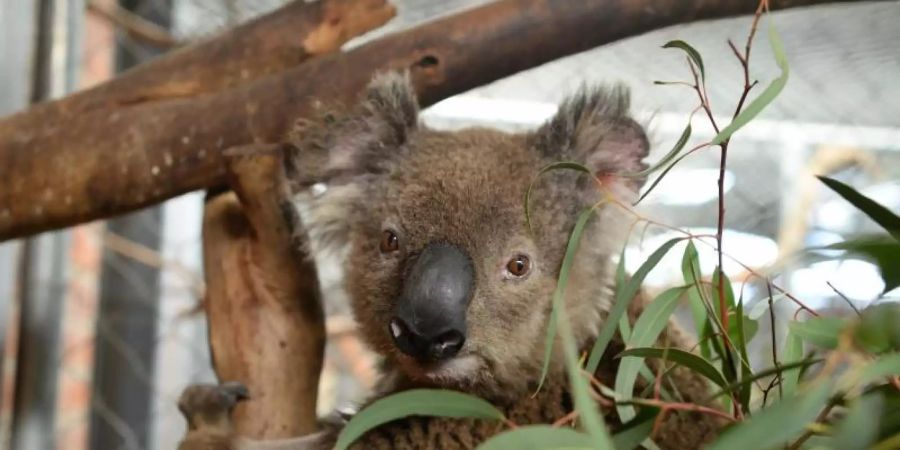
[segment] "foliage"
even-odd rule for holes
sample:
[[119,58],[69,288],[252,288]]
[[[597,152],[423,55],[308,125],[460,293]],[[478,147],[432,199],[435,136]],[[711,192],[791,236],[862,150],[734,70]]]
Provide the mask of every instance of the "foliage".
[[[786,448],[885,449],[900,446],[900,305],[876,304],[853,317],[823,317],[782,290],[774,296],[771,281],[768,302],[745,313],[743,298],[736,299],[730,280],[717,266],[712,281],[704,281],[695,243],[706,243],[689,234],[666,242],[654,251],[631,277],[625,277],[623,251],[618,262],[614,303],[585,362],[579,361],[572,332],[562,304],[573,259],[586,225],[598,208],[616,206],[606,199],[582,211],[574,225],[560,271],[545,342],[542,384],[558,337],[561,341],[578,420],[576,429],[545,424],[516,427],[490,404],[471,396],[443,391],[407,391],[378,401],[352,419],[338,441],[340,450],[370,428],[409,415],[482,418],[505,422],[510,429],[481,444],[480,449],[630,449],[640,445],[653,449],[653,427],[663,411],[681,409],[726,416],[733,422],[709,448],[715,449]],[[659,162],[640,172],[619,174],[624,177],[642,177],[661,171],[642,196],[642,200],[677,163],[697,150],[719,146],[724,174],[728,144],[733,136],[776,98],[788,81],[789,67],[778,33],[769,26],[769,40],[781,74],[743,108],[752,87],[748,69],[752,40],[767,2],[761,1],[743,54],[729,41],[744,70],[744,89],[730,124],[718,130],[706,98],[707,71],[700,53],[685,41],[671,41],[663,47],[684,51],[695,82],[657,82],[662,85],[687,85],[693,88],[718,134],[713,139],[681,154],[691,134],[691,120],[674,146]],[[844,242],[830,247],[866,256],[879,265],[887,290],[900,285],[900,217],[841,182],[821,176],[820,180],[884,228],[887,234]],[[731,413],[679,402],[656,390],[650,398],[635,394],[636,381],[642,376],[654,382],[676,366],[696,372],[710,382],[711,398],[727,406]],[[772,327],[775,323],[774,302],[788,298],[812,316],[805,320],[791,319],[782,347],[770,362],[749,361],[747,345],[768,310]],[[687,240],[682,259],[683,285],[666,290],[651,300],[632,328],[625,313],[647,276],[676,244]],[[700,342],[696,351],[658,346],[659,338],[680,300],[686,297]],[[626,343],[613,389],[591,377],[616,333]],[[627,423],[611,435],[599,413],[597,397]],[[559,162],[542,169],[538,176],[554,169],[591,173],[585,166],[575,162]],[[721,225],[724,206],[720,189],[720,224],[716,247],[722,267]],[[648,358],[665,368],[655,375],[645,367]],[[530,228],[530,187],[525,196],[526,219]],[[774,350],[776,344],[774,331],[770,339]]]

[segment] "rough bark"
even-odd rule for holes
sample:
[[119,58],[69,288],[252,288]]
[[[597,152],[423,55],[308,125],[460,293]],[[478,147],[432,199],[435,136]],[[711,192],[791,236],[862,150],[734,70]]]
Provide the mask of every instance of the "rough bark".
[[249,388],[250,399],[236,406],[234,421],[238,434],[258,439],[274,439],[306,434],[315,430],[317,389],[322,363],[325,335],[324,324],[315,269],[310,259],[296,253],[297,245],[291,245],[292,237],[282,214],[278,182],[281,166],[275,156],[268,154],[227,158],[229,184],[234,191],[215,196],[207,201],[204,217],[203,238],[205,275],[208,288],[204,302],[209,322],[209,339],[215,369],[220,381],[240,381]]
[[[115,81],[117,88],[103,87],[81,94],[78,101],[67,99],[44,105],[0,121],[0,179],[6,184],[0,192],[0,241],[131,211],[195,189],[224,184],[223,150],[236,145],[280,141],[294,119],[309,114],[319,100],[351,102],[375,71],[410,68],[423,105],[563,56],[668,25],[753,12],[758,0],[588,0],[577,2],[546,0],[503,0],[383,38],[347,52],[327,55],[215,93],[197,95],[189,88],[166,82],[147,92],[131,82]],[[793,0],[772,5],[781,8],[832,2],[828,0]],[[145,69],[144,79],[155,79],[156,70]],[[263,52],[257,52],[244,60],[249,64]],[[232,81],[221,81],[218,87],[231,86]],[[225,80],[234,72],[218,74]],[[130,100],[110,103],[109,98]],[[112,90],[121,96],[101,94]],[[94,105],[87,109],[73,105]]]

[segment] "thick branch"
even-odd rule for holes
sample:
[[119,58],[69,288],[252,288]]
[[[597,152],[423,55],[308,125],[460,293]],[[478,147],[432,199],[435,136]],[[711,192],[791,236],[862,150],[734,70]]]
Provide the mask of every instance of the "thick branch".
[[260,439],[275,439],[307,434],[317,429],[316,414],[317,386],[323,358],[325,332],[315,268],[310,259],[294,253],[295,246],[282,214],[278,186],[281,167],[278,157],[266,154],[249,157],[228,158],[229,184],[235,191],[216,196],[207,202],[204,215],[203,239],[205,276],[208,288],[204,302],[209,322],[209,339],[215,370],[220,380],[239,380],[249,388],[251,398],[237,407],[234,418],[239,435]]
[[[280,141],[294,119],[308,115],[320,100],[352,102],[373,73],[380,70],[410,68],[423,104],[430,104],[446,97],[569,54],[673,24],[754,12],[756,0],[687,1],[681,0],[587,0],[579,2],[560,2],[552,0],[503,0],[378,40],[345,53],[328,55],[216,94],[179,99],[180,91],[193,96],[195,88],[169,89],[163,93],[129,95],[126,88],[101,88],[81,94],[79,101],[66,100],[42,106],[56,113],[46,114],[39,108],[0,121],[0,178],[8,186],[0,192],[0,240],[7,239],[130,211],[196,189],[224,184],[222,150],[239,144]],[[78,114],[65,113],[69,106],[105,104],[109,98],[127,99],[116,104],[138,103],[128,107],[75,109]],[[831,0],[794,0],[780,7],[826,3]],[[111,90],[124,93],[120,96],[103,94]],[[221,75],[224,79],[235,73],[230,71]],[[149,98],[166,100],[143,102]]]
[[300,64],[310,58],[335,51],[348,40],[383,25],[395,15],[395,9],[385,0],[321,0],[311,3],[300,0],[292,2],[272,12],[254,19],[214,37],[183,48],[177,49],[147,63],[140,65],[97,87],[42,106],[47,114],[57,113],[65,116],[99,107],[113,107],[172,98],[182,98],[217,92]]

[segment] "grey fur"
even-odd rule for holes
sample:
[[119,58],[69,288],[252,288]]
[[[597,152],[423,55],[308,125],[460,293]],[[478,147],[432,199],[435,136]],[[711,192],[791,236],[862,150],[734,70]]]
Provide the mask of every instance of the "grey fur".
[[[530,397],[540,375],[544,335],[560,265],[577,213],[587,206],[600,205],[584,233],[570,277],[565,306],[578,342],[588,348],[611,308],[613,259],[623,245],[632,217],[603,199],[614,198],[625,206],[633,201],[643,180],[616,175],[643,169],[649,145],[642,128],[628,116],[629,96],[625,87],[584,88],[561,104],[558,114],[535,132],[515,135],[480,128],[450,133],[431,130],[419,124],[414,91],[406,75],[386,74],[375,77],[358,107],[343,115],[328,113],[320,120],[302,123],[292,138],[285,162],[288,188],[314,251],[330,251],[345,256],[346,283],[363,339],[386,360],[380,391],[385,394],[417,386],[457,389],[487,398],[524,423],[547,422],[547,414],[565,414],[567,390],[560,349],[555,349],[548,385],[543,396]],[[453,364],[437,368],[421,366],[393,348],[387,329],[393,303],[403,282],[405,263],[428,243],[436,240],[451,242],[467,251],[476,267],[475,293],[468,310],[469,337]],[[496,425],[453,419],[417,419],[401,425],[384,427],[358,444],[360,448],[467,448],[496,433]],[[703,417],[684,420],[674,413],[663,428],[664,448],[691,448],[715,433],[716,424]],[[541,168],[556,161],[575,161],[588,167],[594,176],[563,170],[549,172],[534,183],[531,231],[526,226],[522,197]],[[675,371],[672,376],[685,398],[698,400],[706,394],[706,383],[691,373]],[[531,273],[519,280],[502,275],[506,259],[524,253],[533,261]],[[383,256],[377,248],[380,235],[386,227],[400,235],[401,251]],[[597,376],[605,381],[616,372],[617,361],[606,357]],[[684,345],[684,340],[673,325],[663,338],[673,345]],[[632,320],[644,305],[639,298],[630,312]],[[609,419],[612,427],[617,423],[613,412]]]

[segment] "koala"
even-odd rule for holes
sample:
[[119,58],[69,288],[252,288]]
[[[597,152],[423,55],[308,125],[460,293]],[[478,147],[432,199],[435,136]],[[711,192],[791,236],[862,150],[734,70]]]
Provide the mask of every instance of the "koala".
[[[585,228],[574,260],[563,305],[582,351],[589,350],[612,306],[615,262],[633,218],[608,198],[627,205],[634,201],[643,180],[616,174],[643,170],[650,145],[642,127],[628,115],[629,96],[625,87],[585,87],[561,103],[557,114],[533,132],[512,134],[482,127],[450,132],[429,129],[420,123],[416,93],[405,75],[391,73],[375,76],[356,109],[300,124],[285,155],[285,181],[300,227],[313,251],[336,252],[345,263],[345,283],[362,339],[383,358],[382,378],[374,398],[416,387],[446,388],[473,394],[492,402],[518,424],[551,423],[573,410],[560,345],[557,341],[544,387],[535,395],[541,376],[546,332],[561,264],[577,216],[585,207],[601,204]],[[503,430],[495,421],[416,417],[387,424],[361,438],[355,445],[359,449],[471,448]],[[711,416],[685,412],[668,413],[655,438],[662,448],[695,449],[715,436],[722,423]],[[700,402],[708,395],[706,382],[691,372],[675,368],[669,377],[684,401]],[[623,342],[612,342],[595,376],[600,382],[612,386]],[[536,177],[543,167],[558,161],[574,161],[589,168],[595,176],[572,170],[553,170]],[[665,344],[683,348],[687,341],[673,323],[660,339]],[[613,407],[602,410],[611,429],[621,426]],[[314,444],[327,448],[333,441],[335,430],[323,432]],[[628,315],[632,322],[641,311],[644,300],[636,298]],[[526,220],[523,198],[530,187],[530,220]]]

